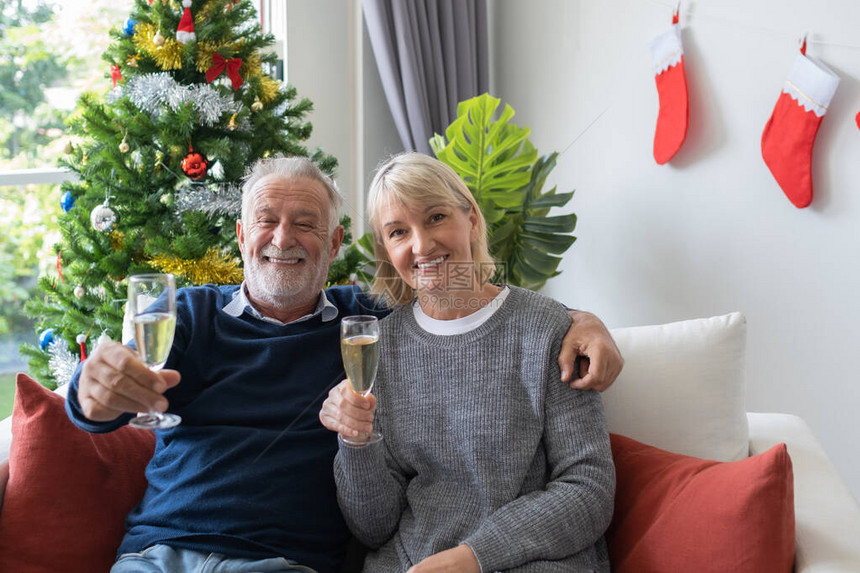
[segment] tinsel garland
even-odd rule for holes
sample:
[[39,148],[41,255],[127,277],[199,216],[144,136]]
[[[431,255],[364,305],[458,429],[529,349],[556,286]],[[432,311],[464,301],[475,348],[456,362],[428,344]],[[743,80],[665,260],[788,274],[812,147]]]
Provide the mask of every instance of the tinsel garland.
[[199,41],[197,44],[197,53],[196,68],[198,72],[205,73],[212,64],[212,55],[222,49],[222,45],[207,41]]
[[158,117],[165,106],[176,112],[185,103],[192,103],[202,124],[212,128],[224,114],[236,114],[241,110],[241,103],[228,96],[222,96],[217,90],[206,84],[193,84],[189,86],[180,84],[166,72],[136,76],[127,83],[125,93],[133,104],[141,110],[150,114],[154,119]]
[[122,86],[117,86],[113,88],[106,94],[105,99],[106,103],[110,105],[114,104],[115,102],[123,96],[124,92]]
[[[197,43],[197,56],[195,65],[198,72],[205,73],[211,66],[213,62],[213,54],[217,52],[226,57],[236,57],[232,55],[242,53],[245,42],[241,39],[235,42],[218,43],[207,41],[202,41]],[[246,79],[255,78],[263,76],[262,67],[262,59],[257,51],[242,57],[243,62],[240,71],[241,76]]]
[[158,30],[154,24],[146,23],[138,23],[135,29],[136,32],[133,37],[133,41],[138,50],[151,57],[162,70],[182,69],[181,57],[185,46],[173,38],[165,38],[163,45],[159,46],[154,43],[153,38]]
[[67,345],[62,339],[50,345],[47,350],[50,357],[48,363],[50,369],[57,386],[61,386],[69,382],[77,367],[79,361],[78,356],[70,351]]
[[174,275],[188,279],[195,285],[210,284],[240,284],[243,279],[243,272],[237,259],[221,253],[215,247],[208,250],[204,256],[198,259],[184,259],[168,256],[158,256],[152,257],[147,261],[149,265],[163,272],[173,273]]
[[210,217],[222,215],[238,218],[241,213],[241,187],[231,183],[220,184],[216,189],[203,185],[191,185],[180,187],[175,196],[175,205],[178,212],[195,211],[200,211],[205,213]]
[[124,243],[124,234],[118,230],[114,230],[110,233],[109,237],[111,248],[115,251],[119,251],[123,249]]
[[274,100],[277,96],[281,88],[281,84],[279,81],[267,76],[262,76],[259,80],[259,98],[264,103],[268,103]]
[[[264,78],[269,76],[264,75],[262,68],[262,60],[258,52],[255,51],[243,59],[243,65],[241,69],[244,78]],[[244,43],[244,41],[240,39],[240,45]]]

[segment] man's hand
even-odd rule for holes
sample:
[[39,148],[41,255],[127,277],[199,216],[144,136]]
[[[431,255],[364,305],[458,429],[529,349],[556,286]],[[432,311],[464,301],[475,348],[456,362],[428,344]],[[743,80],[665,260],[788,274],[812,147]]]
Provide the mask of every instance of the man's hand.
[[168,406],[167,400],[162,395],[166,390],[179,384],[180,374],[175,370],[150,371],[133,350],[121,344],[112,341],[101,344],[84,363],[79,382],[78,399],[85,417],[94,422],[112,421],[125,412],[165,411]]
[[[581,311],[569,311],[573,321],[571,326],[562,342],[562,348],[558,358],[562,381],[568,382],[571,388],[583,390],[592,389],[602,392],[613,383],[622,370],[624,362],[619,350],[605,325],[593,314]],[[582,356],[579,376],[571,380],[577,355]]]
[[472,549],[468,545],[462,544],[457,547],[440,552],[425,559],[407,570],[407,573],[480,573],[481,570],[480,565]]
[[328,397],[325,401],[319,414],[320,421],[328,429],[339,433],[342,438],[356,439],[360,440],[359,436],[369,434],[373,429],[372,423],[374,418],[376,403],[375,397],[371,394],[364,396],[353,391],[347,378],[330,390]]

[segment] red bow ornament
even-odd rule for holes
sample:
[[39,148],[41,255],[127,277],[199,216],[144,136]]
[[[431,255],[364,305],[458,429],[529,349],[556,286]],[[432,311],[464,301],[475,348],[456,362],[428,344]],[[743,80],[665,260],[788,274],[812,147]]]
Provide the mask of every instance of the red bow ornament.
[[239,72],[242,62],[242,58],[235,58],[227,60],[220,54],[216,52],[212,55],[213,64],[206,72],[206,79],[209,84],[222,74],[226,68],[227,75],[231,79],[234,91],[239,89],[243,83],[243,79]]
[[111,67],[111,76],[113,83],[113,87],[117,87],[117,82],[122,80],[123,78],[120,67],[117,63]]

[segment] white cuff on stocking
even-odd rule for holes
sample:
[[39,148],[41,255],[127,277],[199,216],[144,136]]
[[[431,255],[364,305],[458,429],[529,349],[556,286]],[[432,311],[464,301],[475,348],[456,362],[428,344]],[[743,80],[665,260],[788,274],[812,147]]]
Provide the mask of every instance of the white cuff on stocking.
[[839,83],[840,78],[823,64],[803,54],[798,54],[791,72],[783,88],[783,92],[788,94],[808,111],[813,111],[819,118],[825,114]]
[[680,25],[674,24],[664,32],[652,40],[649,46],[654,74],[658,75],[680,62],[683,52],[683,48],[680,33]]

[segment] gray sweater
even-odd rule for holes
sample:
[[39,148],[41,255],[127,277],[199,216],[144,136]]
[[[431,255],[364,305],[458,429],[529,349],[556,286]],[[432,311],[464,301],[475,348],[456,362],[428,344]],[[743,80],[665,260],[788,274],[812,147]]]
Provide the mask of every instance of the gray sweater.
[[560,378],[557,356],[571,318],[556,301],[512,286],[510,294],[498,310],[478,328],[461,335],[437,336],[420,329],[409,306],[398,308],[381,323],[381,363],[374,392],[377,397],[376,428],[385,436],[381,442],[358,449],[341,444],[334,466],[340,504],[352,532],[373,550],[366,560],[365,572],[402,572],[430,555],[465,542],[473,549],[484,573],[501,570],[540,572],[609,571],[604,535],[613,511],[614,469],[601,398],[597,392],[571,390]]

